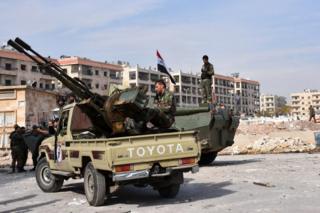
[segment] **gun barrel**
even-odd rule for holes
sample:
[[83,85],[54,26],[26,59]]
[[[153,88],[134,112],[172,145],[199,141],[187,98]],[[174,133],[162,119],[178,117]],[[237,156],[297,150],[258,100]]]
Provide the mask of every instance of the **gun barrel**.
[[[87,99],[91,98],[101,109],[105,101],[103,97],[91,92],[79,79],[75,79],[71,77],[58,65],[44,57],[38,53],[34,50],[33,50],[31,46],[18,37],[14,41],[10,40],[7,43],[18,51],[24,54],[30,58],[37,63],[40,68],[45,70],[48,74],[58,79],[64,85],[76,94],[79,98],[83,99]],[[32,55],[26,51],[30,51],[33,55]]]
[[176,112],[175,111],[175,116],[182,116],[196,114],[205,112],[209,112],[211,110],[207,107],[201,107],[197,108],[188,108],[190,109],[182,108],[178,108]]

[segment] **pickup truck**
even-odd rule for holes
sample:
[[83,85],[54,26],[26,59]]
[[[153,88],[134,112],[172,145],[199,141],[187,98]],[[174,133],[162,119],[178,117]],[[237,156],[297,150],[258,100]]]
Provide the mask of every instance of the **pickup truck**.
[[64,106],[60,112],[59,126],[56,135],[48,138],[43,141],[39,148],[39,161],[36,168],[36,178],[38,186],[45,192],[55,192],[60,190],[64,181],[70,178],[84,178],[84,189],[86,197],[90,205],[97,206],[104,204],[106,199],[110,193],[114,192],[119,186],[127,184],[133,184],[137,186],[144,186],[151,185],[163,198],[172,198],[176,196],[183,181],[183,173],[191,171],[192,173],[199,172],[198,162],[200,158],[201,150],[200,144],[197,140],[196,131],[175,131],[151,134],[130,136],[112,137],[98,137],[91,131],[92,123],[85,113],[83,113],[76,103]]

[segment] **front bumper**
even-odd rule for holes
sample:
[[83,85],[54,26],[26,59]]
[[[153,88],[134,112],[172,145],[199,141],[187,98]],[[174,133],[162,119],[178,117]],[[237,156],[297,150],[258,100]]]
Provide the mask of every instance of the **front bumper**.
[[139,179],[147,178],[152,177],[161,177],[168,176],[174,171],[182,170],[183,172],[190,171],[193,173],[195,173],[199,171],[199,166],[197,165],[193,166],[184,166],[169,168],[166,169],[166,172],[163,173],[153,174],[148,170],[135,171],[125,172],[113,174],[112,179],[115,182],[125,181]]

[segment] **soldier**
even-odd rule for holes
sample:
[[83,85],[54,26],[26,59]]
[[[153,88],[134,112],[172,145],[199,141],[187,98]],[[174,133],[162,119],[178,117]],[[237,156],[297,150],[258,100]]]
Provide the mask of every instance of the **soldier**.
[[14,173],[17,166],[18,173],[19,172],[23,172],[25,171],[23,167],[24,161],[24,150],[25,144],[23,139],[22,132],[21,128],[17,125],[15,125],[15,129],[10,135],[10,144],[12,159],[12,163],[11,168],[12,166],[12,172],[10,173]]
[[67,97],[67,104],[70,104],[76,102],[76,97],[74,93],[70,93]]
[[166,90],[166,86],[165,81],[161,79],[156,81],[155,86],[156,96],[154,100],[154,107],[153,109],[149,109],[146,113],[146,121],[149,121],[154,125],[161,128],[170,128],[172,124],[173,124],[175,120],[174,118],[174,114],[176,111],[176,106],[173,94],[170,91]]
[[310,122],[313,118],[315,123],[316,123],[315,112],[315,111],[312,105],[310,105],[309,108],[309,120]]
[[34,166],[32,170],[31,168],[31,171],[34,171],[36,167],[37,163],[38,154],[39,154],[38,150],[41,143],[47,133],[39,128],[38,126],[34,125],[32,127],[32,131],[26,134],[25,134],[24,138],[28,147],[32,154],[33,166]]
[[207,55],[204,55],[202,58],[204,63],[201,70],[201,82],[200,87],[202,91],[202,103],[211,103],[212,101],[212,87],[211,89],[212,81],[212,77],[214,74],[214,69],[212,64],[210,62],[209,64],[209,59]]

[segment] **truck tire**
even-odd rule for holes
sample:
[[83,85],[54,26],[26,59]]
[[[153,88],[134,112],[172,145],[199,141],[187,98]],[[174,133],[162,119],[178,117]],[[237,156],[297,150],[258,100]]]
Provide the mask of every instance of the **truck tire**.
[[217,155],[217,152],[208,152],[206,153],[202,153],[199,161],[199,165],[207,165],[212,163],[215,159]]
[[63,184],[64,180],[62,177],[54,176],[56,175],[51,174],[51,169],[50,171],[49,165],[45,157],[38,162],[38,163],[36,167],[36,171],[35,172],[36,176],[36,180],[38,185],[42,191],[47,192],[56,192],[60,190]]
[[85,168],[84,179],[84,188],[87,200],[91,206],[99,206],[104,204],[104,202],[107,190],[106,189],[106,180],[105,176],[94,168],[92,163],[90,161]]
[[168,186],[159,188],[158,191],[161,197],[166,198],[172,198],[176,197],[176,196],[178,193],[180,188],[180,184],[171,184]]

